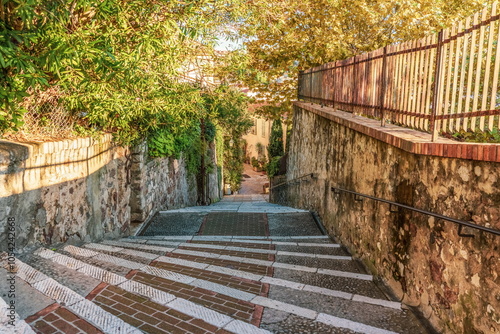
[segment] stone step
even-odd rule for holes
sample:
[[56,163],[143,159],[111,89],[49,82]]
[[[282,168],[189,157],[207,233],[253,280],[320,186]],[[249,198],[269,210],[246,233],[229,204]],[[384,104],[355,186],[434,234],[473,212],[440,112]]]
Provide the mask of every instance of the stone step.
[[[264,249],[254,248],[238,247],[223,245],[213,244],[191,243],[184,243],[164,241],[160,241],[154,240],[147,244],[170,246],[177,248],[181,247],[184,248],[193,248],[215,250],[222,250],[240,252],[248,253],[249,254],[254,253],[267,254],[289,256],[302,257],[306,257],[322,259],[339,260],[352,260],[351,256],[336,255],[326,254],[318,254],[307,252],[294,252],[278,250]],[[116,242],[112,242],[119,247],[126,247],[123,243],[121,244]],[[107,244],[111,244],[108,240]]]
[[[345,248],[335,244],[322,243],[315,247],[319,244],[313,244],[307,243],[307,246],[297,246],[297,243],[280,242],[274,243],[265,242],[259,243],[254,243],[250,241],[244,240],[244,243],[235,241],[234,242],[218,241],[188,241],[187,244],[191,245],[186,247],[196,248],[196,245],[215,245],[222,249],[223,245],[227,249],[231,249],[228,247],[252,248],[252,249],[272,251],[267,253],[290,252],[312,254],[330,255],[351,257],[350,253]],[[337,246],[339,247],[327,247],[331,245]],[[308,255],[307,257],[312,257],[314,256]]]
[[[362,329],[370,333],[394,333],[394,332],[346,319],[344,319],[320,312],[281,301],[251,294],[217,284],[164,270],[139,263],[108,255],[99,252],[67,245],[64,249],[74,255],[87,257],[98,258],[102,261],[109,261],[113,263],[125,266],[130,269],[138,269],[153,275],[170,280],[184,283],[194,287],[211,291],[247,301],[255,305],[276,310],[282,311],[312,320],[321,322],[327,325],[349,329]],[[83,261],[73,260],[64,255],[53,255],[58,254],[48,250],[42,250],[36,253],[38,255],[58,263],[63,263],[73,266],[77,265],[79,270],[87,266],[92,267],[83,263]],[[145,287],[131,289],[122,282],[112,281],[119,287],[124,287],[126,291],[138,293],[151,298],[155,302],[154,298],[159,292],[148,285],[148,289],[153,289],[156,293],[144,293]],[[92,268],[84,270],[88,273],[93,273],[99,268]],[[102,279],[103,275],[94,274],[94,278],[98,278]],[[143,284],[128,280],[134,285]],[[114,274],[108,272],[108,277],[112,277]],[[184,309],[176,309],[181,312],[186,313]],[[202,319],[210,323],[211,319]],[[272,283],[272,278],[269,278]],[[192,316],[193,314],[187,313]]]
[[255,202],[257,203],[231,204],[218,205],[218,203],[208,206],[193,207],[173,210],[164,211],[160,211],[159,214],[181,213],[204,212],[227,212],[250,213],[270,213],[274,214],[289,213],[308,213],[308,211],[289,207],[285,207],[277,205],[273,205],[268,203]]
[[[290,299],[298,307],[311,310],[325,314],[378,328],[383,328],[394,332],[415,334],[422,333],[417,330],[409,330],[405,327],[399,327],[408,320],[406,311],[394,308],[388,308],[382,303],[378,305],[368,298],[365,298],[371,303],[365,303],[364,297],[358,295],[357,301],[342,299],[336,297],[319,294],[314,292],[306,292],[294,290],[289,288],[275,285],[270,287],[268,298],[277,301],[290,303]],[[391,318],[391,322],[386,320]]]
[[[124,266],[130,269],[136,269],[152,275],[176,282],[182,283],[196,287],[213,291],[217,293],[237,298],[243,300],[250,301],[257,296],[254,294],[227,287],[223,285],[200,279],[195,278],[185,275],[141,263],[139,263],[113,256],[106,255],[97,251],[93,252],[89,252],[84,249],[72,246],[66,246],[64,249],[72,255],[97,258],[105,262],[109,262]],[[120,250],[116,250],[103,247],[107,251],[120,254]],[[151,254],[136,251],[136,257],[142,257],[146,254]],[[94,246],[92,249],[96,249]]]
[[[195,237],[191,239],[185,239],[191,241],[197,241],[201,242],[206,241],[215,241],[231,243],[240,243],[255,244],[274,245],[287,246],[310,247],[338,248],[342,247],[338,244],[328,243],[311,243],[287,241],[274,241],[273,239],[267,240],[250,239],[246,239],[243,237],[235,237],[230,239],[222,238],[218,238],[206,237],[200,238]],[[164,240],[168,240],[166,237]]]
[[[376,300],[386,299],[386,295],[371,282],[359,280],[354,280],[345,275],[345,271],[332,272],[345,277],[334,276],[322,274],[324,272],[331,274],[332,269],[329,271],[321,270],[319,274],[310,271],[306,272],[297,271],[279,268],[274,268],[274,273],[280,273],[286,281],[297,281],[308,286],[322,286],[328,290],[339,291],[352,295],[361,295]],[[200,268],[208,267],[210,265],[214,265],[214,263],[209,263],[201,257],[189,257],[185,256],[181,258],[179,257],[183,255],[171,253],[171,256],[162,258],[161,261],[179,265],[183,265]],[[220,266],[224,267],[230,265],[237,270],[240,263],[223,260],[214,259],[211,261],[218,261]],[[121,243],[120,246],[133,247],[140,250],[140,247],[151,247],[144,243],[134,244],[137,246],[128,246],[129,244]],[[344,261],[340,265],[338,261],[332,261],[327,265],[334,266],[345,265]],[[162,247],[153,246],[158,253],[161,254]],[[350,270],[356,267],[354,262],[347,262],[352,264]],[[165,251],[172,251],[172,248],[164,248]],[[241,268],[242,271],[248,272],[248,268]],[[177,258],[171,258],[174,254]]]
[[7,304],[1,297],[0,299],[0,333],[4,333],[35,334],[32,328],[23,320],[21,320],[19,316],[15,310],[16,305]]
[[[346,249],[321,232],[313,216],[309,212],[286,213],[273,213],[253,207],[248,213],[240,216],[234,212],[246,207],[245,203],[224,204],[220,203],[217,210],[201,208],[193,209],[207,212],[201,214],[204,218],[193,223],[188,215],[182,216],[181,210],[176,214],[155,221],[147,236],[129,238],[118,241],[154,248],[149,249],[114,243],[110,246],[159,255],[150,265],[159,268],[203,279],[214,280],[217,273],[255,280],[269,285],[268,292],[260,304],[267,303],[263,310],[260,326],[273,332],[343,334],[355,332],[373,333],[377,330],[421,334],[426,332],[412,313],[391,301],[384,287],[379,286],[358,262],[346,258],[341,259],[332,256],[350,256]],[[131,260],[131,254],[108,253]],[[301,312],[286,312],[282,310],[294,306]],[[380,301],[388,302],[389,305],[376,305]],[[322,259],[319,255],[329,255]],[[326,314],[320,317],[313,314]],[[308,256],[296,256],[304,253]]]
[[64,334],[71,333],[100,334],[105,334],[101,330],[87,321],[83,318],[78,316],[65,307],[60,305],[56,302],[54,303],[26,319],[26,322],[38,333]]
[[[340,277],[345,277],[353,279],[372,280],[373,276],[361,273],[351,272],[314,267],[297,265],[281,262],[242,257],[227,255],[223,255],[211,252],[199,251],[195,251],[165,247],[163,250],[167,253],[179,255],[195,256],[201,258],[210,258],[257,265],[278,268],[308,272]],[[152,245],[162,245],[163,241],[153,240],[149,240],[145,245],[149,246]],[[127,243],[118,244],[123,247],[132,247],[140,249],[140,246],[128,246]],[[144,243],[136,243],[139,245],[143,245]],[[156,249],[161,250],[161,247]],[[347,260],[343,258],[340,260]]]
[[[270,213],[267,232],[273,236],[209,235],[176,235],[127,238],[80,245],[62,245],[56,249],[40,248],[16,261],[18,268],[16,275],[19,292],[40,301],[16,318],[17,329],[27,333],[146,333],[266,333],[277,332],[341,334],[363,333],[386,334],[402,333],[423,334],[427,333],[411,313],[398,302],[391,301],[368,273],[351,258],[344,247],[315,231],[317,227],[308,212]],[[252,234],[253,216],[246,213],[241,220],[232,213],[219,214],[212,206],[209,213],[194,214],[220,219],[216,223],[229,228],[216,230],[200,229],[201,233],[233,233],[234,224],[243,223],[242,228],[234,233]],[[281,212],[286,211],[275,205],[256,207],[240,203],[230,209],[252,212]],[[193,213],[181,218],[181,210],[176,217],[183,223],[181,228],[171,228],[176,233],[196,233],[199,227],[181,230],[190,223]],[[5,332],[5,319],[0,317],[0,332]],[[6,283],[0,283],[0,291],[5,299]],[[176,220],[165,222],[174,227]],[[286,235],[289,222],[290,226],[290,235]],[[231,219],[223,221],[227,215]]]
[[64,305],[71,313],[93,325],[105,333],[111,333],[138,334],[142,332],[115,316],[106,311],[72,290],[16,258],[17,271],[16,276],[24,281],[34,289],[55,301],[60,305]]
[[265,266],[275,268],[279,268],[296,271],[316,273],[340,277],[347,277],[353,279],[367,280],[372,281],[373,276],[365,274],[336,270],[307,266],[298,265],[282,262],[249,258],[239,256],[223,255],[211,252],[194,251],[181,249],[175,249],[170,253],[177,255],[184,256],[192,256],[202,258],[210,258],[230,261]]
[[[401,309],[401,303],[387,300],[372,298],[365,296],[320,287],[272,277],[254,274],[245,271],[232,269],[225,267],[210,265],[200,266],[199,262],[178,259],[135,250],[127,252],[123,249],[118,247],[106,247],[110,244],[115,245],[124,245],[120,242],[109,242],[105,241],[105,245],[100,244],[97,248],[92,244],[84,245],[93,249],[99,249],[113,253],[118,257],[122,254],[132,255],[138,257],[143,257],[147,259],[151,259],[161,263],[168,263],[201,270],[201,269],[221,274],[227,274],[244,279],[249,279],[273,285],[304,291],[317,293],[323,295],[376,305],[397,309]],[[144,246],[147,250],[148,245],[137,245],[136,248],[139,249]],[[155,251],[162,248],[154,248]]]
[[[39,249],[35,254],[41,257],[66,266],[75,270],[86,274],[107,284],[115,286],[127,292],[144,297],[153,302],[189,316],[200,320],[218,328],[222,328],[229,332],[236,333],[267,333],[267,332],[241,320],[237,320],[229,316],[216,311],[145,284],[114,273],[89,264],[83,261],[46,249]],[[121,266],[125,266],[130,269],[146,267],[141,264],[85,249],[72,246],[66,246],[65,249],[73,254],[85,257],[97,257],[103,262],[109,261]]]
[[24,319],[40,311],[54,303],[54,301],[42,294],[20,279],[14,274],[3,268],[0,263],[0,277],[2,278],[0,281],[0,295],[7,304],[14,303],[16,312],[19,316],[20,319]]
[[222,235],[218,236],[214,235],[205,236],[181,235],[178,236],[174,235],[169,235],[165,236],[137,236],[126,238],[121,239],[121,241],[138,242],[134,240],[147,240],[143,242],[150,240],[176,240],[187,241],[194,240],[192,241],[200,240],[198,241],[209,240],[213,241],[222,240],[228,241],[235,240],[245,240],[249,242],[256,240],[268,241],[272,242],[276,241],[285,240],[291,242],[296,242],[296,240],[306,240],[311,241],[312,239],[316,243],[329,242],[330,238],[331,237],[323,235],[293,236],[232,236]]
[[179,240],[173,239],[169,240],[157,238],[152,239],[140,238],[128,238],[117,241],[107,240],[103,242],[111,245],[118,242],[123,244],[115,244],[121,247],[125,247],[122,242],[131,243],[148,244],[152,245],[157,244],[172,247],[203,248],[219,249],[224,250],[233,247],[248,248],[257,249],[257,252],[273,254],[280,252],[289,252],[301,253],[305,253],[307,257],[313,257],[311,254],[342,256],[351,257],[345,248],[338,244],[329,243],[327,239],[320,239],[319,242],[296,242],[247,239],[208,238],[204,238],[199,240]]
[[[72,313],[69,309],[37,291],[30,286],[28,291],[26,288],[19,289],[23,284],[28,286],[28,284],[18,279],[15,284],[18,291],[16,298],[19,308],[22,312],[26,322],[35,329],[36,333],[54,333],[58,334],[75,333],[104,333],[83,318]],[[26,254],[22,256],[21,261],[82,296],[88,296],[101,282],[88,277],[60,265],[54,264],[47,260],[38,257],[32,254]],[[40,303],[44,299],[48,299],[50,303]]]

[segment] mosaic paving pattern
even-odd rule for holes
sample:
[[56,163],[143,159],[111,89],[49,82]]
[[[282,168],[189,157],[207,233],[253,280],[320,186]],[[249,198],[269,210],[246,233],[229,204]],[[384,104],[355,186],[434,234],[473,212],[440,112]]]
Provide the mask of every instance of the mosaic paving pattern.
[[258,236],[264,236],[268,235],[267,228],[267,215],[264,213],[246,213],[224,212],[212,212],[207,215],[206,220],[202,227],[201,235],[213,235]]

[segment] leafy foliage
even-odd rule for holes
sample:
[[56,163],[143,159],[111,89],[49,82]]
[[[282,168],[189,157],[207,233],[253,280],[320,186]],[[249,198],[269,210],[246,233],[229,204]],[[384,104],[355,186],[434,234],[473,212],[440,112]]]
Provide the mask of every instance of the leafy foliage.
[[279,173],[280,167],[280,161],[282,157],[280,156],[274,156],[276,157],[272,157],[266,167],[266,171],[270,179]]
[[215,124],[209,119],[207,119],[205,123],[205,131],[204,136],[206,141],[208,142],[212,142],[215,138],[217,129]]
[[270,104],[266,104],[255,109],[255,114],[263,118],[274,120],[276,120],[281,119],[283,115],[287,114],[290,110],[291,105],[291,101],[287,101],[282,103],[276,104],[272,103]]
[[341,59],[391,43],[421,36],[475,11],[484,3],[479,0],[394,0],[374,1],[286,0],[282,1],[204,0],[190,1],[146,0],[74,0],[70,1],[48,0],[3,0],[0,5],[0,132],[20,127],[25,110],[20,102],[28,95],[55,87],[60,93],[56,102],[64,105],[69,112],[84,116],[86,126],[94,131],[111,131],[120,144],[132,144],[147,137],[152,156],[179,156],[183,151],[195,167],[200,155],[200,119],[208,120],[204,135],[207,140],[218,137],[212,124],[223,133],[225,176],[237,189],[242,157],[239,139],[251,124],[245,113],[247,98],[225,84],[211,91],[181,79],[186,69],[201,56],[216,56],[213,47],[217,35],[238,35],[246,41],[244,49],[217,56],[215,73],[229,83],[242,81],[267,102],[273,102],[275,107],[262,111],[275,117],[288,109],[296,91],[296,76],[298,71],[330,61]]
[[260,168],[260,164],[256,157],[252,157],[251,159],[251,163],[252,167],[256,168]]
[[76,0],[65,2],[54,0],[3,0],[0,6],[0,69],[3,74],[0,78],[0,131],[19,127],[23,111],[19,102],[34,91],[57,86],[62,93],[59,103],[64,104],[70,112],[86,112],[85,117],[91,127],[115,133],[117,140],[123,144],[131,144],[151,134],[167,141],[166,129],[189,128],[191,119],[201,118],[205,112],[202,89],[179,81],[188,65],[201,55],[212,55],[216,36],[222,32],[227,22],[235,21],[231,4],[239,1],[216,1],[206,0],[182,2],[162,0],[151,1],[137,0]]
[[[281,1],[255,0],[247,4],[248,15],[240,22],[239,31],[245,39],[246,57],[240,57],[245,63],[245,74],[238,74],[252,91],[258,93],[257,98],[262,101],[272,102],[274,106],[282,106],[285,111],[290,111],[290,102],[296,98],[296,79],[299,71],[332,61],[345,59],[354,55],[373,50],[392,43],[413,39],[438,30],[476,11],[494,0],[384,0],[380,1],[366,0],[341,1],[321,0],[285,0]],[[268,110],[269,117],[273,117],[273,110]]]
[[236,191],[240,189],[241,185],[242,176],[243,170],[244,153],[242,140],[239,139],[231,144],[231,139],[227,136],[224,143],[225,147],[224,156],[224,182],[230,185],[232,191]]
[[[227,143],[226,137],[238,139],[248,122],[245,112],[247,102],[243,95],[226,85],[212,90],[190,82],[182,77],[201,57],[214,59],[217,55],[214,50],[216,36],[223,35],[229,23],[236,22],[241,15],[240,0],[215,1],[211,0],[185,1],[104,0],[100,1],[84,0],[61,1],[57,0],[2,0],[0,7],[0,133],[18,128],[22,123],[23,108],[20,102],[27,96],[36,92],[60,92],[51,101],[64,106],[69,113],[80,115],[85,119],[74,128],[80,133],[112,132],[121,145],[131,145],[146,138],[151,157],[173,156],[177,158],[183,155],[191,172],[198,172],[205,142],[212,142],[217,135],[217,129],[226,135],[219,138],[222,143],[221,158],[225,150],[230,151],[225,162],[231,170],[237,170],[238,154]],[[239,58],[231,56],[214,60],[215,65],[226,71],[234,71]],[[200,122],[206,120],[205,132],[201,134]]]
[[457,132],[451,135],[442,133],[442,135],[458,141],[465,142],[493,143],[500,143],[500,131],[496,128],[491,131],[475,131],[477,132],[469,131],[463,131]]
[[[248,98],[243,94],[237,90],[225,85],[221,85],[211,94],[205,95],[207,113],[212,121],[216,124],[216,129],[220,129],[222,133],[223,169],[224,182],[230,184],[233,191],[239,190],[241,183],[241,175],[243,171],[244,152],[243,148],[244,144],[241,137],[253,124],[247,111]],[[222,148],[217,146],[219,151]]]
[[270,179],[278,173],[280,168],[280,160],[284,154],[283,135],[282,122],[279,120],[274,120],[272,124],[270,138],[268,148],[269,162],[266,167],[266,171]]
[[179,133],[177,129],[162,128],[152,133],[148,138],[148,147],[150,156],[155,157],[160,157],[171,156],[176,158],[180,157],[181,152],[185,152],[189,148],[193,146],[200,137],[200,131],[199,124],[194,123],[192,127]]

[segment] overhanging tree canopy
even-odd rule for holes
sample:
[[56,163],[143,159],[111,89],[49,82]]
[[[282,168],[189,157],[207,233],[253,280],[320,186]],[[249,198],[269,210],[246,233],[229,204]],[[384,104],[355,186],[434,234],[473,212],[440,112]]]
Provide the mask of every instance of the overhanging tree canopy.
[[192,127],[192,120],[202,118],[207,112],[204,104],[204,89],[182,81],[182,73],[190,63],[198,57],[212,55],[216,36],[221,34],[229,22],[234,22],[238,7],[235,0],[220,1],[210,0],[188,1],[146,0],[75,0],[71,1],[49,0],[3,0],[0,5],[0,71],[0,130],[14,129],[21,124],[23,109],[22,100],[29,95],[34,96],[50,87],[57,87],[57,99],[71,112],[82,114],[89,125],[114,132],[122,143],[131,143],[163,128],[188,129]]
[[244,77],[246,84],[259,94],[258,98],[281,105],[283,110],[287,110],[290,102],[296,98],[296,79],[298,71],[332,61],[344,59],[364,52],[373,50],[395,42],[413,39],[435,32],[459,19],[471,14],[492,1],[468,0],[355,0],[351,1],[331,0],[287,0],[279,1],[253,0],[247,6],[248,17],[240,22],[240,34],[246,38],[245,47],[247,70]]

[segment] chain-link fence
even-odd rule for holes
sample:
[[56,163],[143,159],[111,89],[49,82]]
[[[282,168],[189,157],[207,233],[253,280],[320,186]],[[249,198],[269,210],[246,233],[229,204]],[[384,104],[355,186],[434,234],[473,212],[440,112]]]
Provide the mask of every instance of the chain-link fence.
[[24,116],[24,124],[19,132],[19,134],[25,137],[36,137],[42,139],[57,139],[74,137],[74,126],[76,118],[69,113],[63,106],[48,104],[42,104],[44,105],[31,107]]
[[46,91],[34,93],[22,103],[23,107],[28,110],[23,117],[24,124],[20,127],[18,131],[10,131],[3,135],[8,139],[19,141],[46,141],[77,137],[75,130],[75,125],[82,121],[81,117],[67,110],[60,101],[61,95],[56,88],[52,88]]

